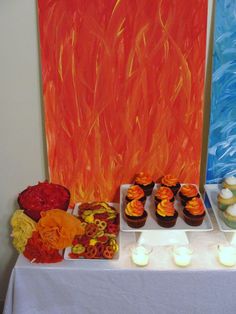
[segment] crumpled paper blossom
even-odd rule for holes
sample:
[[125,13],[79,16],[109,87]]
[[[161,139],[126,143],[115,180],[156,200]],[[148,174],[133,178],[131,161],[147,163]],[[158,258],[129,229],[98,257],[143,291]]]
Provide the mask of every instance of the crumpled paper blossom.
[[31,238],[33,231],[36,230],[36,222],[31,219],[31,218],[24,214],[23,210],[16,210],[13,215],[10,222],[13,229],[11,234],[13,238],[13,245],[17,250],[20,253],[24,251],[27,242],[29,238]]
[[83,235],[85,231],[83,226],[81,225],[81,221],[77,218],[70,214],[62,210],[58,209],[54,209],[45,212],[41,212],[41,218],[37,225],[37,230],[41,237],[43,242],[49,247],[55,249],[63,249],[71,245],[73,240],[76,235]]
[[23,255],[31,261],[31,263],[54,263],[62,261],[63,259],[58,250],[47,247],[42,240],[39,233],[36,231],[34,231],[31,238],[28,240],[27,244],[23,253]]

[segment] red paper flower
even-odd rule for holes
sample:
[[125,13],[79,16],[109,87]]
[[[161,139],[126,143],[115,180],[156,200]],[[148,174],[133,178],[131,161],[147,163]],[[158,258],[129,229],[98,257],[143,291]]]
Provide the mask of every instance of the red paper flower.
[[41,238],[39,233],[36,231],[34,232],[33,232],[32,236],[28,241],[24,250],[23,255],[32,262],[39,263],[54,263],[62,261],[63,259],[58,250],[49,248],[49,247],[44,244]]

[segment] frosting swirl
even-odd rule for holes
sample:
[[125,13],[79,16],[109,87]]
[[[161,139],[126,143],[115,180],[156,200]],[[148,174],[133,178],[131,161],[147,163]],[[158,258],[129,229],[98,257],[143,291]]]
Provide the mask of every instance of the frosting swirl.
[[127,197],[130,199],[140,199],[145,196],[143,189],[141,187],[137,185],[134,185],[130,187],[129,188],[127,192]]
[[141,202],[137,200],[132,200],[134,201],[129,202],[126,207],[125,209],[125,213],[129,216],[134,216],[138,217],[143,215],[144,211],[144,207],[142,203],[143,202]]
[[182,186],[180,191],[182,195],[183,195],[187,197],[193,197],[197,195],[198,193],[198,188],[197,190],[196,186],[189,184],[184,185]]
[[236,204],[234,204],[229,206],[228,206],[226,210],[226,212],[232,216],[236,216]]
[[205,211],[204,206],[201,199],[196,197],[194,197],[194,198],[187,202],[187,203],[185,207],[185,208],[190,214],[195,215],[200,215],[204,214]]
[[153,182],[152,177],[150,175],[143,172],[140,172],[140,173],[136,175],[135,179],[135,183],[142,185],[147,185]]
[[232,176],[225,178],[225,183],[229,185],[235,185],[236,183],[236,177]]
[[164,176],[163,176],[161,180],[161,183],[167,186],[174,186],[179,182],[177,178],[169,174]]
[[219,194],[220,197],[224,199],[229,199],[233,197],[233,193],[227,188],[223,189],[222,189]]
[[167,216],[174,216],[175,212],[175,209],[173,203],[166,199],[165,199],[161,201],[157,206],[156,210],[159,215],[164,217]]
[[163,186],[161,186],[156,192],[155,196],[159,199],[164,200],[164,199],[171,200],[174,196],[174,195],[171,189],[167,187]]

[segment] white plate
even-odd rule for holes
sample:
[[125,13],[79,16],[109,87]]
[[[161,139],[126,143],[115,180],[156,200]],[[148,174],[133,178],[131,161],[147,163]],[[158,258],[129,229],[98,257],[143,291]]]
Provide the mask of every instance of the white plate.
[[[75,259],[70,257],[69,255],[71,252],[71,247],[67,247],[64,251],[64,258],[65,260],[82,261],[88,260],[91,261],[108,261],[108,259],[87,259],[81,258]],[[116,253],[112,259],[109,259],[109,261],[113,260],[117,260],[119,259],[120,245],[120,232],[119,232],[117,237],[116,238],[119,248],[118,252]],[[73,215],[78,217],[79,205],[82,203],[77,203],[74,208],[72,212],[70,208],[70,213],[74,214]],[[108,205],[114,207],[119,213],[119,204],[117,203],[107,203]]]
[[220,191],[219,185],[217,184],[207,184],[204,186],[211,205],[211,207],[215,215],[220,230],[224,232],[231,232],[235,230],[236,230],[236,229],[231,228],[225,224],[222,218],[222,211],[218,209],[217,198],[217,196]]
[[127,194],[127,191],[131,184],[124,184],[120,186],[120,202],[121,206],[120,221],[120,227],[122,231],[129,232],[161,230],[170,230],[193,231],[209,231],[213,230],[213,228],[210,217],[206,208],[205,207],[206,214],[204,218],[203,223],[199,226],[191,226],[185,223],[183,219],[182,211],[183,207],[177,196],[174,204],[177,211],[179,215],[176,222],[175,226],[171,228],[165,228],[158,225],[156,220],[155,211],[154,196],[157,189],[160,185],[159,184],[155,184],[152,195],[146,198],[145,209],[148,214],[147,220],[144,226],[140,228],[133,228],[129,227],[124,219],[123,215],[126,204],[125,198]]

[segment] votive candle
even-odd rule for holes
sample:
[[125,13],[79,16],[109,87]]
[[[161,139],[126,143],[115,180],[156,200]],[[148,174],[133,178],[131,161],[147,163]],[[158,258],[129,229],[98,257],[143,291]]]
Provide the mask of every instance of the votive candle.
[[132,249],[132,253],[131,258],[134,264],[138,266],[146,266],[149,262],[149,260],[150,250],[142,246],[138,246]]
[[192,251],[189,247],[183,246],[179,246],[174,248],[173,255],[174,261],[177,266],[185,267],[189,265],[191,263],[192,257]]
[[230,245],[218,245],[218,259],[221,264],[225,266],[231,267],[235,265],[236,263],[236,248]]

